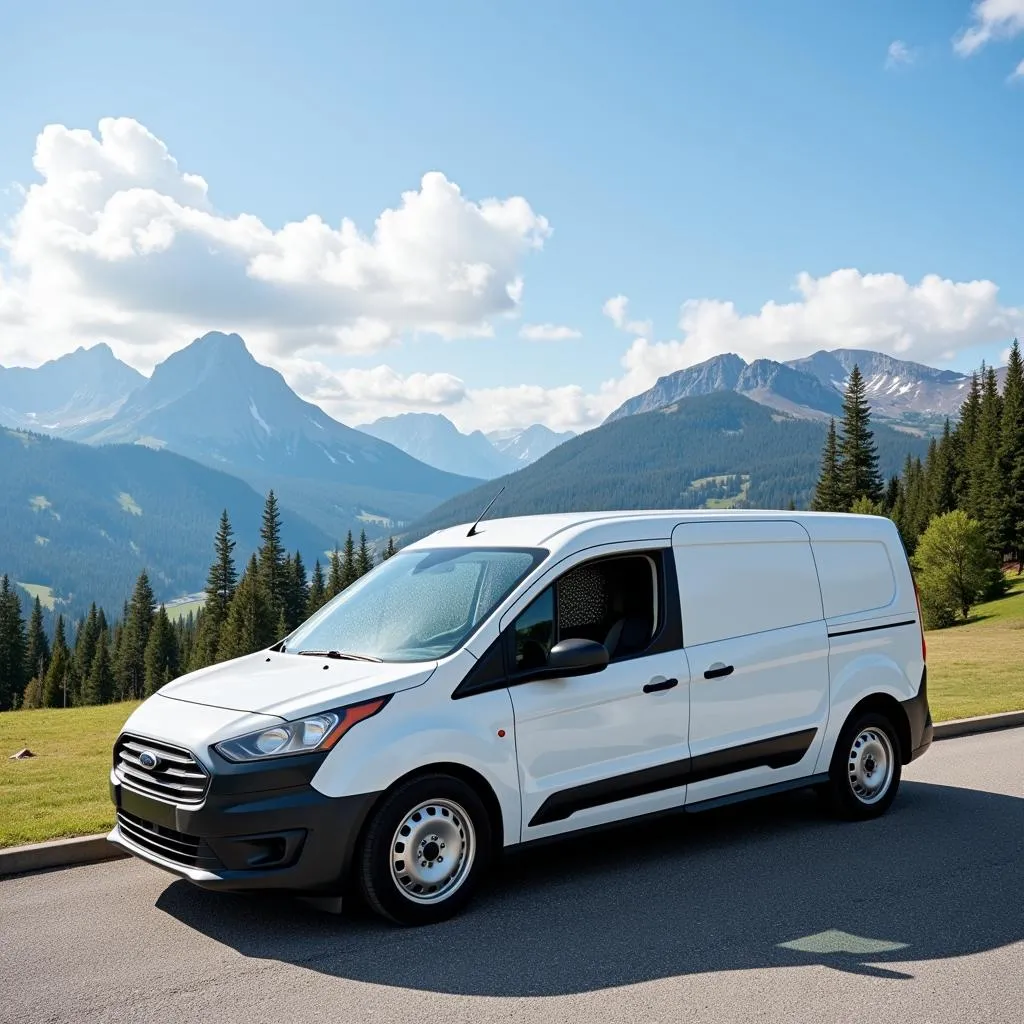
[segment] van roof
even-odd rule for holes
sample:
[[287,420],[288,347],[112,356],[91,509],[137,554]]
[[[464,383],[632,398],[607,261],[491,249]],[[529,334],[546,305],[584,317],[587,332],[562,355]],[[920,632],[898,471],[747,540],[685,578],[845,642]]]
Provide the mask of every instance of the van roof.
[[408,547],[421,548],[444,546],[489,547],[542,547],[550,549],[575,548],[586,538],[587,543],[607,543],[663,539],[668,542],[675,526],[686,522],[776,520],[801,522],[813,540],[866,539],[891,541],[896,528],[890,519],[880,516],[836,513],[748,509],[744,510],[663,510],[625,510],[532,515],[482,520],[472,538],[467,535],[472,524],[468,522],[434,532]]

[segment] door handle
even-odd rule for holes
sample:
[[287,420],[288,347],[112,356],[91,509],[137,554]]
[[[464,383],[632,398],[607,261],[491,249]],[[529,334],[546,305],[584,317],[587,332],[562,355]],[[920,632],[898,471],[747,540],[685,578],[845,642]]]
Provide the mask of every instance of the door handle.
[[668,690],[678,685],[678,679],[674,678],[669,678],[650,682],[644,685],[643,690],[644,694]]
[[704,679],[711,679],[723,677],[730,675],[734,670],[734,666],[718,662],[710,666],[704,673]]

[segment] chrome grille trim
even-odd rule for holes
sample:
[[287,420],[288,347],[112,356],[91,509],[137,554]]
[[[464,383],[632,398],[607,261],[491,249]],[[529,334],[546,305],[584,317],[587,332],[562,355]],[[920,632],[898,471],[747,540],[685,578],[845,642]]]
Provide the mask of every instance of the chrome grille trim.
[[[118,781],[128,789],[172,804],[200,804],[205,799],[210,783],[210,776],[204,767],[188,750],[163,742],[126,734],[118,738],[114,748],[114,769]],[[160,763],[153,769],[149,769],[140,764],[139,753],[150,751],[158,757]]]

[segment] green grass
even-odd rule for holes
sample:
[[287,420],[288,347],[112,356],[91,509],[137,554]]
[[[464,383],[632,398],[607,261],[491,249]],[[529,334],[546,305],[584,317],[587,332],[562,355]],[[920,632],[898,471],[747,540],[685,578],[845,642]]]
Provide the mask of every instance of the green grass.
[[[113,826],[113,811],[107,788],[113,741],[136,702],[97,707],[0,712],[0,848],[56,838],[99,833]],[[37,755],[32,759],[11,761],[8,756],[26,747]]]
[[[39,710],[0,713],[0,847],[64,837],[104,832],[114,824],[107,788],[112,743],[135,702],[94,708]],[[1011,577],[1011,593],[1000,600],[979,606],[968,624],[928,633],[929,699],[935,721],[1024,708],[1024,577]],[[9,755],[27,746],[38,756],[24,761],[8,761]]]
[[196,614],[200,611],[205,602],[205,598],[192,601],[184,602],[166,606],[166,611],[169,619],[173,622],[187,617],[189,613]]
[[1024,709],[1024,576],[1010,576],[1010,594],[1002,598],[976,607],[967,623],[946,629],[927,632],[929,701],[936,721],[1014,710]]
[[51,588],[44,585],[21,582],[16,584],[25,591],[33,600],[38,597],[42,606],[50,610],[55,607],[56,599],[54,594]]

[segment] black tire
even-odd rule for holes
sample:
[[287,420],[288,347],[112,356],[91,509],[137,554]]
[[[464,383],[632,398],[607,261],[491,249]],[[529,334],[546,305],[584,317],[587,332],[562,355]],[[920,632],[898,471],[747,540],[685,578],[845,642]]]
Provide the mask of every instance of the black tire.
[[[400,925],[415,926],[436,923],[457,914],[468,904],[490,859],[493,834],[489,815],[478,793],[464,781],[452,776],[438,773],[411,778],[386,797],[371,818],[363,838],[356,866],[358,885],[366,904],[380,915]],[[409,828],[407,835],[423,855],[437,860],[422,860],[423,869],[403,858],[411,852],[399,830]],[[463,853],[451,866],[444,864],[445,854],[453,846]],[[428,883],[450,873],[450,880],[432,887]],[[414,823],[409,816],[419,809],[422,816]],[[443,893],[445,885],[451,886],[448,896]],[[395,876],[404,876],[404,886]]]
[[[830,779],[827,785],[829,801],[835,813],[848,820],[864,820],[877,817],[885,813],[895,798],[901,779],[902,760],[900,743],[896,728],[884,713],[868,711],[850,717],[840,734],[830,766]],[[887,757],[892,772],[886,784],[884,773],[876,782],[877,792],[871,792],[871,776],[876,771],[887,772],[876,759],[880,753]]]

